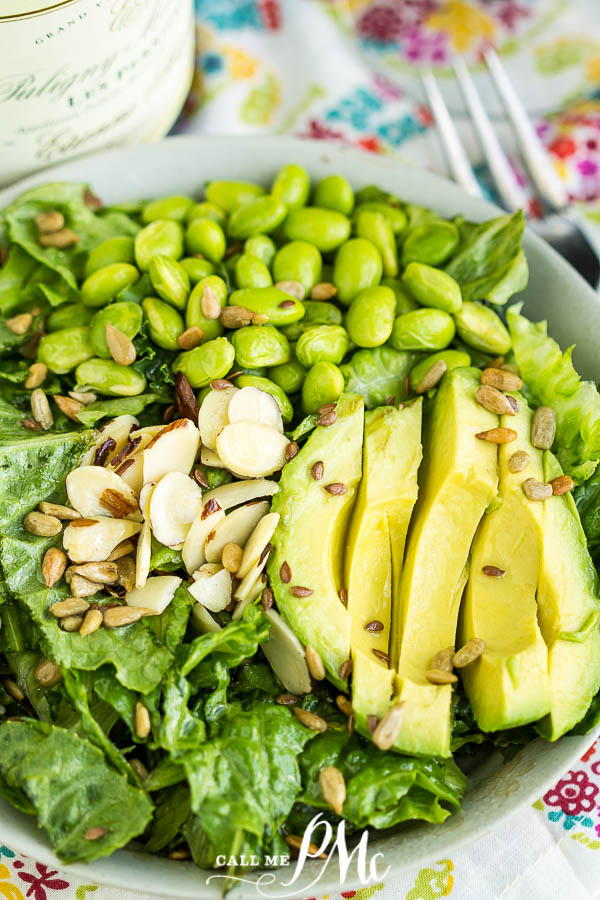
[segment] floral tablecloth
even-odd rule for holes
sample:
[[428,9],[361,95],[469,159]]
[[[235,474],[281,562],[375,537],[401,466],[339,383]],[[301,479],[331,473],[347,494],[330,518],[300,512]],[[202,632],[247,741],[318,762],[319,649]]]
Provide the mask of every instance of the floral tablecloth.
[[[445,168],[428,109],[423,103],[413,65],[421,63],[435,64],[447,100],[484,185],[485,174],[471,130],[459,106],[448,67],[453,52],[465,53],[492,114],[496,104],[479,58],[489,41],[500,50],[561,176],[592,232],[600,225],[600,137],[600,11],[597,0],[313,0],[197,0],[199,59],[194,86],[175,131],[193,133],[289,133],[306,138],[336,140],[368,151],[409,159],[444,173]],[[577,900],[600,895],[600,740],[534,804],[458,853],[387,882],[332,897],[390,900],[429,900],[449,896],[457,900]],[[0,846],[0,897],[9,900],[86,900],[141,900],[142,895],[87,883]],[[499,118],[498,128],[508,147],[512,146],[509,132]],[[514,154],[515,169],[520,172],[518,156]]]

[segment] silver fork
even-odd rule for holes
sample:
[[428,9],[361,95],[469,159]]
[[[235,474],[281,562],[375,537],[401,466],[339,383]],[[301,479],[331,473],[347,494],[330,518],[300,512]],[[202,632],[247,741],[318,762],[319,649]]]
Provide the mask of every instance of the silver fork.
[[[596,253],[581,230],[569,205],[567,193],[531,123],[525,110],[495,50],[490,49],[483,53],[490,77],[501,99],[514,132],[529,175],[543,203],[545,214],[543,218],[531,220],[529,224],[576,268],[596,288],[600,277],[600,262]],[[467,109],[471,118],[502,205],[510,211],[525,207],[526,195],[516,178],[463,59],[458,57],[454,62],[454,71]],[[472,196],[484,196],[450,115],[432,70],[425,69],[421,77],[451,174],[456,181]]]

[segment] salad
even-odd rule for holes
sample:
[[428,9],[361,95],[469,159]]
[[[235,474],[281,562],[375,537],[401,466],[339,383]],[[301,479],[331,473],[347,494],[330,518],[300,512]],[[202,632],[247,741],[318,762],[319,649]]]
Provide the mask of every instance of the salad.
[[50,183],[19,196],[0,217],[0,797],[35,818],[64,862],[91,861],[128,845],[211,869],[224,858],[280,856],[297,851],[307,825],[317,813],[354,831],[394,828],[411,819],[437,824],[461,807],[468,758],[498,748],[508,757],[539,735],[549,741],[593,728],[600,719],[600,606],[596,566],[600,560],[600,399],[595,385],[580,379],[567,352],[508,301],[528,283],[521,212],[480,223],[445,218],[372,186],[356,191],[339,175],[312,184],[303,168],[290,164],[268,186],[232,181],[209,181],[202,199],[179,195],[105,207],[85,184]]

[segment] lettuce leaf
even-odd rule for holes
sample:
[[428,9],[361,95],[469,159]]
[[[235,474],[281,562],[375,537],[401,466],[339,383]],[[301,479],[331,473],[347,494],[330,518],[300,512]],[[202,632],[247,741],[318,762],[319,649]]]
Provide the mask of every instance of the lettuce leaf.
[[385,345],[372,349],[357,350],[351,357],[349,361],[340,367],[345,379],[345,391],[363,396],[366,408],[370,409],[385,404],[390,396],[394,396],[396,404],[406,399],[405,377],[420,357],[417,353],[406,351],[398,351],[389,346]]
[[512,338],[514,355],[524,381],[536,404],[550,406],[555,410],[557,418],[556,451],[563,470],[579,484],[589,478],[595,470],[600,456],[600,396],[594,383],[581,380],[571,361],[572,348],[562,352],[557,342],[548,336],[545,322],[533,323],[520,314],[520,306],[516,305],[507,310],[507,322]]
[[[250,606],[246,610],[241,620],[230,623],[218,632],[200,635],[189,644],[181,648],[178,657],[181,674],[186,675],[191,673],[210,655],[214,654],[215,658],[225,662],[228,667],[238,666],[245,658],[255,655],[259,645],[268,638],[269,626],[257,606]],[[208,685],[212,684],[213,679],[209,678]]]

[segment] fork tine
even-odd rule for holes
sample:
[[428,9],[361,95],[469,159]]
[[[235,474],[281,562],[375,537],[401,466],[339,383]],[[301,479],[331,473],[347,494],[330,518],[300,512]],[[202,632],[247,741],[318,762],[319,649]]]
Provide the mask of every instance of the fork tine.
[[483,193],[475,177],[459,136],[452,121],[432,70],[428,68],[421,72],[422,82],[433,114],[444,153],[453,178],[459,184],[472,196],[482,197]]
[[512,211],[526,206],[526,194],[518,183],[515,175],[501,146],[495,131],[475,87],[473,80],[464,61],[461,57],[457,57],[454,62],[454,70],[467,108],[470,114],[481,144],[483,152],[502,203],[505,208]]
[[524,159],[530,174],[543,200],[555,211],[563,210],[568,204],[568,195],[545,150],[515,90],[506,73],[503,65],[495,50],[491,48],[484,52],[484,58],[493,82],[503,103],[516,135]]

